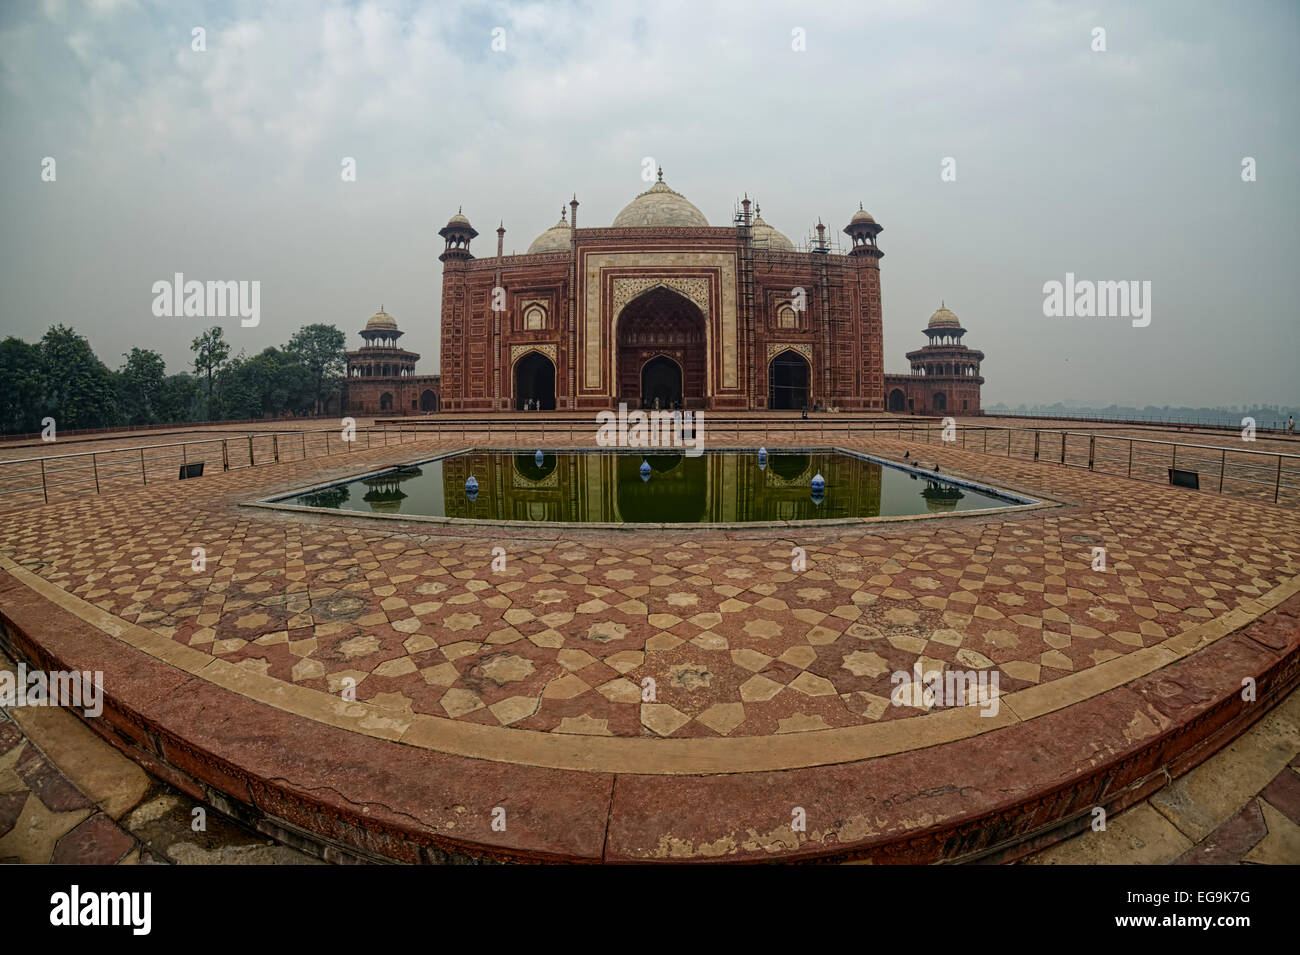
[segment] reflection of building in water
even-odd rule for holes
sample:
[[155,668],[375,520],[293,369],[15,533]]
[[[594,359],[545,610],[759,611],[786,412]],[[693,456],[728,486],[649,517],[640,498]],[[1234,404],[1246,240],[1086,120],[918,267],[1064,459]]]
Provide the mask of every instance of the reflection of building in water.
[[[766,469],[759,468],[756,455],[707,454],[693,458],[682,454],[603,453],[546,455],[540,468],[531,454],[505,455],[474,453],[443,459],[445,512],[448,516],[488,520],[561,521],[616,523],[679,523],[817,519],[831,516],[878,515],[881,501],[881,474],[879,466],[843,456],[770,454]],[[809,491],[810,480],[819,468],[828,480],[828,497],[819,505],[812,502]],[[481,488],[476,501],[470,501],[462,488],[472,473]],[[643,459],[651,466],[651,479],[643,482],[638,472]]]
[[414,477],[421,476],[423,472],[417,467],[408,467],[363,479],[360,483],[366,486],[367,490],[362,499],[369,505],[372,511],[386,513],[401,513],[401,503],[408,495],[401,490],[401,483]]
[[959,502],[965,495],[959,486],[927,479],[925,488],[921,493],[929,511],[935,513],[955,510]]

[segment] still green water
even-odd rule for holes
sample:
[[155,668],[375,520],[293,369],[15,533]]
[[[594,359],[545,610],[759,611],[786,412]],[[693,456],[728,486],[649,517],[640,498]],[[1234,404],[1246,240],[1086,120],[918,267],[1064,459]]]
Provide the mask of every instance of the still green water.
[[[690,458],[682,454],[648,454],[607,451],[545,453],[539,467],[532,452],[474,451],[280,499],[281,503],[353,511],[479,519],[547,522],[658,523],[745,522],[916,515],[1013,506],[1019,502],[833,451],[769,454],[762,467],[756,452],[717,451]],[[826,479],[825,493],[815,499],[810,484],[818,472]],[[465,482],[473,474],[480,489],[474,498],[466,493]],[[648,480],[639,472],[643,460],[651,466]]]

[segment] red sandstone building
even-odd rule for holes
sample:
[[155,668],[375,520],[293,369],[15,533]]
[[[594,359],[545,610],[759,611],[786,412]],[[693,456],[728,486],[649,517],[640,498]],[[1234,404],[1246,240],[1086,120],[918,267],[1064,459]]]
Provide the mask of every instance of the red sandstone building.
[[479,259],[469,249],[478,233],[459,211],[438,234],[444,238],[441,325],[442,375],[415,376],[418,354],[399,348],[397,322],[382,309],[365,323],[362,348],[349,354],[342,406],[350,413],[389,414],[524,409],[607,409],[625,401],[630,407],[743,410],[812,408],[921,414],[978,413],[983,353],[962,345],[963,329],[954,313],[941,306],[925,329],[929,344],[908,354],[912,375],[884,375],[878,235],[883,229],[860,207],[844,230],[852,242],[847,254],[831,249],[820,221],[807,249],[800,250],[744,199],[731,226],[713,228],[696,206],[664,183],[660,180],[625,207],[608,228],[576,228],[578,200],[521,255],[503,255],[505,228],[498,227],[496,256]]
[[477,259],[470,250],[478,231],[458,212],[439,233],[445,239],[441,318],[441,408],[450,411],[519,409],[534,402],[543,409],[607,409],[625,401],[630,407],[681,407],[731,410],[815,407],[862,411],[882,411],[884,393],[878,223],[859,209],[845,229],[852,242],[846,254],[831,249],[821,224],[808,250],[798,250],[743,200],[731,225],[711,226],[697,207],[662,181],[658,182],[627,205],[608,227],[577,228],[577,198],[569,203],[569,214],[535,240],[524,255],[503,255],[504,228],[498,228],[496,255]]
[[403,333],[399,330],[396,321],[382,309],[369,319],[360,334],[365,343],[359,350],[346,353],[347,376],[342,386],[341,400],[343,409],[351,414],[407,414],[436,411],[439,407],[440,375],[415,376],[415,365],[421,356],[398,346],[397,341]]
[[941,307],[931,316],[924,332],[929,342],[919,349],[906,353],[913,372],[909,375],[884,375],[885,405],[887,411],[932,415],[980,413],[980,387],[984,380],[980,375],[980,365],[985,353],[965,346],[961,340],[966,332],[955,314],[941,303]]

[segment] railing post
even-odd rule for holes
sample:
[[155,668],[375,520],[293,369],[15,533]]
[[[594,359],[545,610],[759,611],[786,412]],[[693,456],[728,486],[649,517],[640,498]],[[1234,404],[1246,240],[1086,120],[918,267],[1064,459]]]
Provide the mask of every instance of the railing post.
[[228,471],[229,469],[228,447],[226,439],[222,439],[221,442],[223,461],[223,471]]
[[140,448],[140,461],[142,473],[142,481],[145,486],[147,486],[147,472],[145,466],[144,453],[144,449]]
[[330,455],[329,438],[329,431],[327,430],[325,432],[326,456]]
[[278,448],[278,435],[273,434],[273,458],[275,463],[279,463],[280,458]]
[[92,452],[92,467],[94,475],[95,485],[97,494],[100,494],[100,487],[98,477],[96,455]]
[[1130,437],[1129,442],[1127,476],[1131,478],[1133,445],[1133,441]]
[[1061,464],[1066,465],[1066,452],[1067,432],[1062,431],[1061,436]]
[[46,483],[46,477],[45,462],[44,458],[40,458],[43,498],[44,502],[48,504],[48,493]]
[[1035,434],[1034,443],[1034,454],[1033,459],[1035,462],[1039,460],[1040,442],[1040,433],[1035,429],[1034,436]]
[[1222,493],[1224,480],[1224,475],[1226,468],[1226,446],[1221,453],[1221,467],[1219,487],[1219,493]]
[[253,441],[253,437],[250,433],[248,437],[249,459],[249,466],[252,467],[255,463],[255,455]]
[[1279,502],[1280,490],[1280,479],[1282,464],[1282,457],[1280,453],[1277,456],[1277,466],[1275,480],[1275,497],[1274,502],[1275,504]]
[[302,455],[304,462],[307,458],[305,439],[305,431],[303,431],[301,435],[301,441]]
[[1094,470],[1095,454],[1095,441],[1096,435],[1090,435],[1089,450],[1089,457],[1088,466],[1090,471]]

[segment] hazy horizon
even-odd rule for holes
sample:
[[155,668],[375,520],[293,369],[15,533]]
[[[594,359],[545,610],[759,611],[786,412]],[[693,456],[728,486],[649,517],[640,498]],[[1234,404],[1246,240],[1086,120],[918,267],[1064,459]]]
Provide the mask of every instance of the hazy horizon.
[[[820,218],[837,236],[861,201],[881,224],[885,371],[904,372],[927,319],[943,299],[968,329],[966,343],[984,351],[985,404],[1300,405],[1295,366],[1300,344],[1290,277],[1300,246],[1294,215],[1300,195],[1299,10],[1295,4],[1102,4],[1083,11],[1048,2],[972,5],[893,2],[810,7],[797,4],[366,3],[185,5],[113,0],[76,4],[51,1],[0,6],[0,200],[4,208],[1,333],[36,341],[52,323],[74,326],[112,368],[133,345],[160,350],[171,373],[191,366],[190,340],[214,320],[154,317],[152,285],[181,271],[188,279],[261,281],[261,324],[221,321],[235,353],[283,343],[304,323],[335,324],[357,348],[359,328],[381,305],[396,318],[425,375],[438,369],[441,227],[460,206],[478,230],[474,253],[494,255],[497,222],[505,221],[505,250],[523,253],[576,193],[580,227],[605,226],[641,190],[646,157],[716,225],[727,225],[742,193],[758,199],[766,221],[799,243]],[[1151,324],[1136,328],[1127,318],[1044,318],[1044,285],[1070,273],[1082,280],[1151,282]],[[1242,181],[1242,157],[1256,160],[1258,181]],[[341,180],[343,158],[356,158],[356,182]],[[956,159],[956,181],[940,180],[943,158]],[[1106,52],[1091,51],[1095,27],[1106,29]],[[57,180],[42,181],[44,157],[56,159]],[[193,28],[205,29],[206,51],[191,49]],[[792,50],[793,29],[805,30],[806,50]]]

